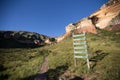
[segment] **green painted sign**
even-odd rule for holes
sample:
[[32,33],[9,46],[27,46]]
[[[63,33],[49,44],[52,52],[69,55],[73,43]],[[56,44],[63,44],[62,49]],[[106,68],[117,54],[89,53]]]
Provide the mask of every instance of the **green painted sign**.
[[87,60],[88,70],[90,68],[89,63],[88,55],[87,46],[86,37],[86,33],[82,33],[80,34],[73,34],[73,41],[74,53],[75,67],[76,65],[76,58],[88,59]]

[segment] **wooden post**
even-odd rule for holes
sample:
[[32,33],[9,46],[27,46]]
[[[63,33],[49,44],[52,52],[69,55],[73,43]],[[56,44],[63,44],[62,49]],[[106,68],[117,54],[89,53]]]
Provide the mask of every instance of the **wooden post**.
[[76,59],[74,58],[75,68],[76,66]]
[[90,68],[89,59],[87,57],[87,61],[88,71]]

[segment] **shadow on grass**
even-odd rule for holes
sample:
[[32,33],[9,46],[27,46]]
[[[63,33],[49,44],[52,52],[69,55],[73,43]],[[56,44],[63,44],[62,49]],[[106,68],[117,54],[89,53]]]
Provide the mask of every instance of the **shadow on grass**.
[[1,63],[0,65],[0,72],[7,70],[7,68],[5,68]]
[[8,80],[8,79],[10,75],[8,74],[0,74],[0,80]]
[[66,66],[62,65],[64,66],[59,66],[54,69],[49,69],[47,73],[47,79],[50,80],[59,80],[59,78],[68,68],[68,66]]
[[7,80],[8,79],[10,75],[8,74],[2,74],[1,72],[6,71],[8,69],[6,68],[1,64],[0,63],[0,80]]
[[[39,73],[35,75],[33,75],[20,79],[21,80],[59,80],[59,78],[68,68],[68,66],[59,66],[54,69],[49,69],[47,72],[43,73]],[[74,80],[76,79],[71,79]],[[78,78],[78,80],[79,80],[79,79]]]
[[97,50],[99,51],[95,51],[95,55],[91,58],[90,59],[91,62],[95,62],[95,63],[92,67],[91,65],[92,70],[96,65],[98,61],[100,61],[106,57],[109,53],[105,53],[101,51],[103,50]]
[[75,77],[75,78],[69,80],[85,80],[79,77]]

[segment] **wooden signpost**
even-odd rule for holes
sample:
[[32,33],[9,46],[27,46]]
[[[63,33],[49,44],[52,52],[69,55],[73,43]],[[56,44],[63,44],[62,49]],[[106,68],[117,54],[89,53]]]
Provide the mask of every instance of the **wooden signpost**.
[[87,61],[87,65],[89,70],[90,68],[88,56],[87,46],[86,39],[86,33],[81,33],[79,34],[73,34],[73,41],[74,53],[74,57],[75,67],[76,65],[76,58],[80,58],[88,60]]

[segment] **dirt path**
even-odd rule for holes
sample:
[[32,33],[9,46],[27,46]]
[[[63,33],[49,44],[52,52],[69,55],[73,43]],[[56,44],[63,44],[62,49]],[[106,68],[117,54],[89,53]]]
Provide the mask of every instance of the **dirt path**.
[[48,72],[48,57],[49,56],[45,57],[44,61],[39,72],[38,73],[35,78],[35,80],[47,80],[46,75],[47,70]]

